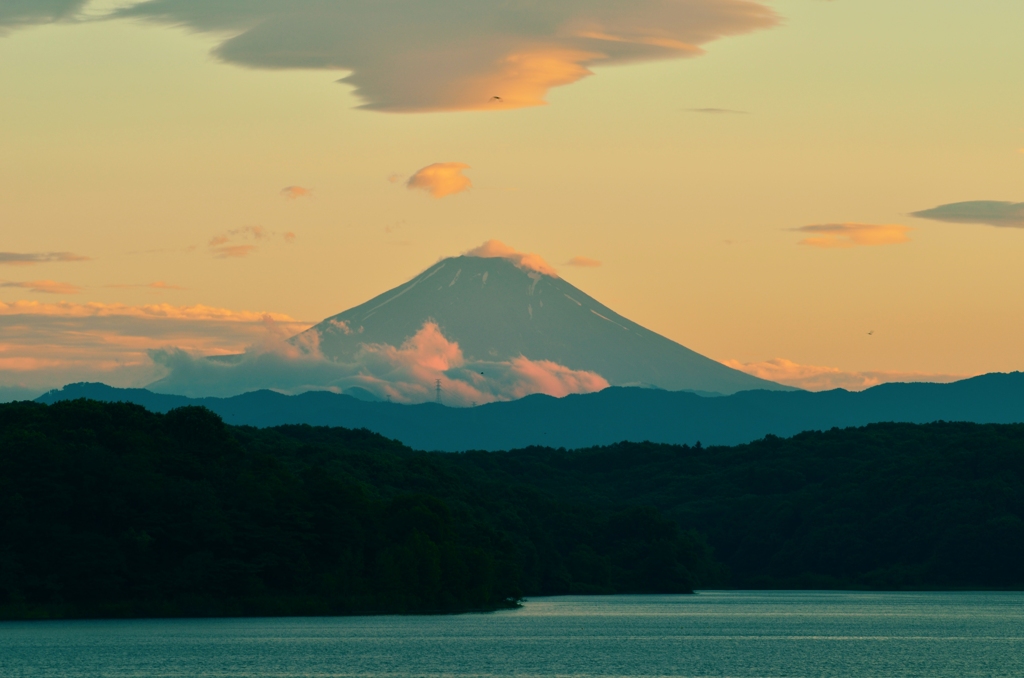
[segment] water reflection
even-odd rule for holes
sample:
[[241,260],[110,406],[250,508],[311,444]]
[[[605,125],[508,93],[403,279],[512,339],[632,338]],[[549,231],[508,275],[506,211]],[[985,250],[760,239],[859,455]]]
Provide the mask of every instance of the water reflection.
[[0,676],[109,676],[113,677],[276,676],[833,676],[851,678],[863,676],[1024,676],[1024,593],[708,592],[695,596],[568,597],[530,600],[521,610],[482,615],[439,617],[406,617],[46,622],[0,624]]

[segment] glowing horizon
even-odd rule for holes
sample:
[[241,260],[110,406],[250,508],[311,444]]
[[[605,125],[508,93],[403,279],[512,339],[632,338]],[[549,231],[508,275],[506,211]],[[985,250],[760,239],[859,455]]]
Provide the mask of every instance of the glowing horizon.
[[5,132],[0,141],[0,389],[40,391],[85,379],[140,387],[162,374],[147,352],[174,347],[198,354],[237,352],[274,333],[305,327],[404,282],[440,258],[503,242],[523,265],[556,273],[644,326],[738,370],[804,388],[862,388],[887,381],[949,379],[1024,368],[1024,272],[1018,262],[1024,249],[1024,113],[1014,92],[1024,72],[1024,48],[1014,30],[1024,19],[1024,6],[990,0],[951,7],[913,0],[904,3],[717,0],[511,2],[497,8],[455,0],[383,3],[245,2],[40,0],[0,9],[0,124]]

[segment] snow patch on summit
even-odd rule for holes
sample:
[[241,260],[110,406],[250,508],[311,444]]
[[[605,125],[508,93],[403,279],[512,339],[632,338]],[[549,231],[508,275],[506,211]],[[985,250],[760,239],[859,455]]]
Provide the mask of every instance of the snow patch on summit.
[[491,239],[481,245],[464,253],[465,256],[484,258],[502,258],[510,261],[522,270],[557,278],[559,277],[557,271],[538,254],[520,252],[500,241]]

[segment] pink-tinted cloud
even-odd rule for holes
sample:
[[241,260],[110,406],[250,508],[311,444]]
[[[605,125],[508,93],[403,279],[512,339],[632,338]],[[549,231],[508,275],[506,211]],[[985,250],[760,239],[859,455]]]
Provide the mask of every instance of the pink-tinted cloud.
[[521,269],[554,277],[559,277],[556,269],[549,264],[539,254],[520,252],[498,240],[489,240],[479,246],[464,253],[464,256],[468,256],[484,258],[502,258],[511,261]]
[[0,252],[0,265],[24,266],[52,262],[77,262],[89,260],[89,257],[82,256],[69,252],[16,253],[12,252]]
[[[357,386],[397,402],[415,403],[433,400],[436,396],[436,384],[440,380],[444,404],[459,406],[515,399],[539,392],[558,397],[574,393],[592,392],[608,387],[608,382],[596,373],[574,370],[549,361],[534,361],[521,356],[509,361],[476,361],[467,359],[458,344],[445,338],[436,323],[427,322],[401,345],[363,344],[350,364],[325,359],[319,350],[317,333],[302,335],[303,342],[283,341],[283,333],[277,340],[250,347],[240,359],[229,364],[205,360],[181,351],[152,351],[154,361],[168,370],[168,374],[153,387],[160,390],[191,395],[228,395],[263,388],[294,392],[316,389],[341,390]],[[358,332],[345,326],[352,333]]]
[[822,248],[847,248],[861,246],[872,246],[901,244],[911,241],[907,234],[912,228],[895,224],[882,225],[854,223],[841,223],[839,224],[825,224],[805,226],[792,230],[813,235],[802,240],[798,244]]
[[408,0],[325,2],[321,0],[262,0],[258,2],[195,0],[151,0],[136,3],[114,14],[207,32],[224,41],[213,51],[223,61],[256,68],[348,70],[343,82],[353,85],[368,109],[397,112],[472,110],[496,111],[544,104],[548,89],[573,83],[592,74],[591,67],[693,57],[703,53],[702,46],[718,39],[775,26],[779,17],[763,2],[752,0],[565,0],[494,2],[458,0]]
[[472,188],[472,181],[461,173],[471,167],[463,163],[453,162],[443,162],[429,165],[415,172],[406,183],[407,188],[411,190],[425,190],[437,199],[467,191]]
[[81,292],[82,288],[69,283],[50,280],[37,280],[35,281],[13,282],[11,281],[0,283],[0,287],[17,288],[27,289],[32,292],[37,293],[67,295],[77,294]]
[[852,391],[860,391],[883,383],[904,382],[929,382],[948,383],[975,375],[955,375],[935,373],[883,371],[850,371],[832,367],[799,364],[782,358],[761,362],[745,363],[735,360],[725,360],[723,364],[757,377],[811,391],[821,391],[841,388]]
[[595,372],[573,370],[554,362],[545,360],[535,361],[519,356],[511,361],[510,372],[513,377],[509,391],[513,398],[521,398],[534,393],[542,393],[556,397],[563,397],[570,394],[595,392],[608,388],[609,382]]
[[602,266],[602,262],[598,260],[583,256],[575,256],[565,263],[566,266],[593,268]]
[[289,186],[281,190],[281,195],[286,198],[292,200],[309,197],[312,196],[312,190],[310,189],[299,186]]
[[282,314],[233,310],[201,305],[177,306],[166,304],[138,305],[59,302],[18,301],[10,303],[0,302],[0,385],[18,384],[25,389],[44,390],[77,381],[99,381],[122,386],[143,386],[161,377],[164,370],[150,360],[148,350],[169,345],[205,355],[243,352],[247,346],[258,345],[273,327],[276,332],[291,335],[306,329],[310,323],[302,323]]
[[436,381],[440,379],[446,403],[460,405],[517,399],[536,392],[559,397],[574,393],[594,392],[608,387],[608,382],[597,373],[573,370],[550,361],[534,361],[522,356],[509,361],[470,361],[465,358],[457,342],[451,342],[445,338],[436,323],[426,322],[418,332],[399,347],[374,344],[364,345],[357,355],[357,361],[364,369],[358,385],[378,393],[382,392],[396,400],[408,402],[424,401],[432,398]]

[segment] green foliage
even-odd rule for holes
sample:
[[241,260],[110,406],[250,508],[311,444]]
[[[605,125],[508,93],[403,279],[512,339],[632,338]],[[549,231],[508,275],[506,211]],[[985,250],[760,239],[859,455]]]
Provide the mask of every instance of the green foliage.
[[731,570],[730,586],[757,588],[867,588],[871,589],[1024,588],[1024,425],[982,425],[963,423],[937,423],[928,425],[878,424],[862,428],[804,433],[786,440],[771,436],[746,446],[711,448],[628,443],[580,451],[532,449],[504,454],[468,456],[494,480],[529,483],[541,491],[556,492],[565,500],[601,506],[644,505],[657,507],[667,516],[706,535],[717,556]]
[[97,616],[177,616],[456,612],[512,606],[526,594],[645,592],[687,592],[720,574],[703,542],[654,509],[567,502],[527,484],[495,481],[468,456],[416,452],[369,432],[292,426],[266,430],[230,427],[204,408],[184,407],[159,416],[137,406],[80,400],[50,405],[19,403],[0,406],[0,616],[11,618]]
[[159,416],[134,405],[81,400],[50,405],[17,403],[0,406],[0,617],[265,615],[454,612],[509,607],[526,595],[690,592],[694,587],[835,588],[1021,588],[1024,579],[1024,426],[941,423],[923,426],[888,424],[763,440],[730,449],[628,443],[579,451],[534,448],[504,453],[419,453],[368,431],[290,426],[267,429],[230,427],[204,408],[186,407]]

